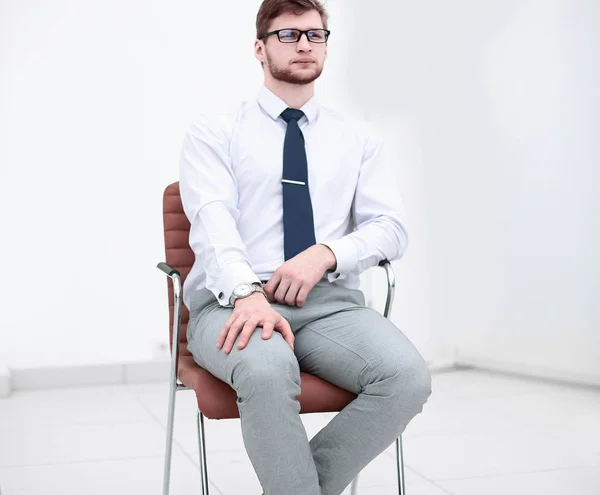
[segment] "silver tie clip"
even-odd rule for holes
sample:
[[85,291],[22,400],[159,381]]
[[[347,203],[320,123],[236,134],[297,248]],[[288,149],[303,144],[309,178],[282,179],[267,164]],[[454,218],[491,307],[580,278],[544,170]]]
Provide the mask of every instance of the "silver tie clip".
[[282,179],[282,182],[285,183],[300,185],[301,185],[305,186],[306,184],[305,182],[297,181]]

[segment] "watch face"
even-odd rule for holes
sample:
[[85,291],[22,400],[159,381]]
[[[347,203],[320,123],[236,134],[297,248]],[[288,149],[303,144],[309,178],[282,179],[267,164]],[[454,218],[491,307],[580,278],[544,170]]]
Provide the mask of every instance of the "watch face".
[[247,296],[252,292],[252,288],[250,284],[242,284],[238,286],[237,286],[234,291],[234,295],[237,297],[243,297]]

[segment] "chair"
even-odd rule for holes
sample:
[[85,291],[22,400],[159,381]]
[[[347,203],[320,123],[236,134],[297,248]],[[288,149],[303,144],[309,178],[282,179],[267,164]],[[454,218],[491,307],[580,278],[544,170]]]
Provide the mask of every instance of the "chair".
[[[171,357],[169,398],[163,488],[163,495],[168,495],[169,491],[176,391],[194,390],[198,401],[197,416],[197,427],[202,495],[209,495],[209,482],[207,466],[204,418],[217,419],[239,418],[235,391],[228,385],[197,365],[187,347],[187,326],[189,319],[189,311],[182,303],[182,285],[194,262],[194,254],[189,245],[189,236],[190,224],[183,210],[179,189],[179,182],[170,185],[165,189],[163,199],[163,211],[166,263],[160,262],[157,267],[167,275],[170,324]],[[301,405],[300,414],[320,412],[339,412],[357,396],[313,375],[301,372],[301,393],[298,398]],[[384,314],[388,318],[395,290],[395,278],[391,265],[387,260],[379,264],[386,270],[388,282],[388,291]],[[396,440],[398,482],[400,495],[405,495],[405,485],[401,437]],[[357,493],[357,477],[352,484],[352,495]]]

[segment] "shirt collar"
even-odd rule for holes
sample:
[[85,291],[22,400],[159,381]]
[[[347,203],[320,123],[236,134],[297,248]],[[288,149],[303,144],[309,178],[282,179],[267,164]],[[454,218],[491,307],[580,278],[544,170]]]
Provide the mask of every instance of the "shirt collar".
[[[288,108],[287,104],[265,86],[263,85],[257,98],[259,104],[275,121],[279,118],[282,112]],[[310,100],[303,105],[300,109],[305,115],[309,123],[312,123],[317,118],[319,111],[319,106],[314,95]]]

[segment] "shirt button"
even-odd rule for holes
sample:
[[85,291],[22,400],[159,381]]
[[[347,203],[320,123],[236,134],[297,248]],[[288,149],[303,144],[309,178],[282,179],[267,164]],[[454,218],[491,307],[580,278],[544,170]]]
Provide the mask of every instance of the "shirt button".
[[224,295],[224,294],[225,293],[221,292],[218,297],[220,298],[218,299],[223,299]]

